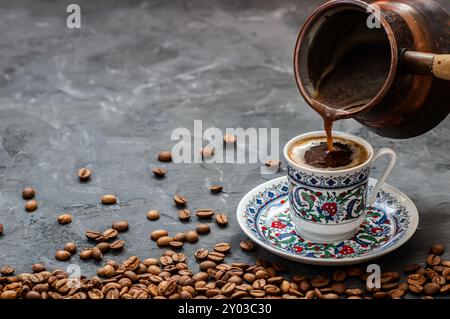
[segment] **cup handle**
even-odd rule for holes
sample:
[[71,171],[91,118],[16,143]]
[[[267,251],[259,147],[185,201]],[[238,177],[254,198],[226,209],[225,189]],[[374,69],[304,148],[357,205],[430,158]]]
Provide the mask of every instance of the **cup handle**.
[[367,205],[368,206],[372,205],[375,201],[378,193],[380,189],[391,172],[395,164],[397,159],[397,155],[396,154],[392,149],[388,148],[381,148],[374,156],[372,163],[381,156],[386,155],[390,157],[389,163],[373,189],[370,195]]

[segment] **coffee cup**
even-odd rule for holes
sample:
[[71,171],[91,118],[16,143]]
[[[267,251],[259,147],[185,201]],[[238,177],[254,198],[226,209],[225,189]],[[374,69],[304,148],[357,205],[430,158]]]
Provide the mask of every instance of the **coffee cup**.
[[[290,140],[284,148],[284,155],[287,162],[290,208],[290,215],[298,234],[307,240],[324,243],[334,242],[349,239],[354,235],[364,219],[364,215],[368,206],[370,206],[375,202],[377,194],[394,166],[397,158],[396,154],[391,148],[381,148],[376,154],[373,148],[368,142],[361,138],[350,134],[334,131],[332,133],[333,138],[363,147],[366,157],[352,166],[346,166],[342,168],[318,168],[294,159],[291,152],[293,146],[302,141],[319,140],[326,140],[326,133],[321,131],[302,134]],[[370,170],[373,162],[381,156],[389,156],[389,163],[369,195],[368,185]]]

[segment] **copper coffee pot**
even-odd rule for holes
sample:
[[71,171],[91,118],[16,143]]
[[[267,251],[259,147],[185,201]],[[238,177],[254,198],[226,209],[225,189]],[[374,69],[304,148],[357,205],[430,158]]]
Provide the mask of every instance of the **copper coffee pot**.
[[371,101],[355,109],[340,118],[353,118],[382,136],[397,138],[409,138],[425,133],[440,123],[450,113],[450,53],[450,15],[433,0],[409,0],[375,1],[365,2],[357,0],[332,0],[319,7],[306,21],[298,37],[294,54],[294,63],[295,77],[299,90],[310,106],[320,113],[320,106],[313,102],[314,89],[334,55],[338,52],[345,55],[345,48],[340,48],[359,37],[364,39],[364,34],[355,35],[351,33],[351,23],[354,18],[363,18],[370,22],[373,16],[383,30],[391,52],[390,70],[383,87]]

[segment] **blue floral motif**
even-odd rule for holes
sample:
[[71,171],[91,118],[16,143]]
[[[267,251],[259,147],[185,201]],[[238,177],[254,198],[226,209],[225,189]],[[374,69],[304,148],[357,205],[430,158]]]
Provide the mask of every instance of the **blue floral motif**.
[[367,181],[369,177],[370,167],[366,167],[363,169],[354,173],[341,176],[329,176],[331,177],[320,176],[313,173],[309,174],[300,171],[289,165],[287,167],[289,177],[297,183],[307,186],[318,188],[336,189],[352,187]]

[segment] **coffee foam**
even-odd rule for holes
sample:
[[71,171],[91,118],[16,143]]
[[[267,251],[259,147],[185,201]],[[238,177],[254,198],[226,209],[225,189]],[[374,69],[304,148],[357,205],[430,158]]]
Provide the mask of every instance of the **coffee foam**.
[[328,168],[320,168],[307,164],[305,160],[305,153],[311,148],[327,141],[326,137],[312,137],[297,141],[290,146],[288,150],[288,154],[289,158],[297,164],[303,166],[310,168],[312,170],[318,170],[330,171],[343,170],[355,167],[367,161],[369,157],[369,151],[365,147],[358,143],[354,141],[344,138],[337,137],[333,136],[333,142],[341,143],[349,146],[352,152],[351,162],[347,165],[338,167]]

